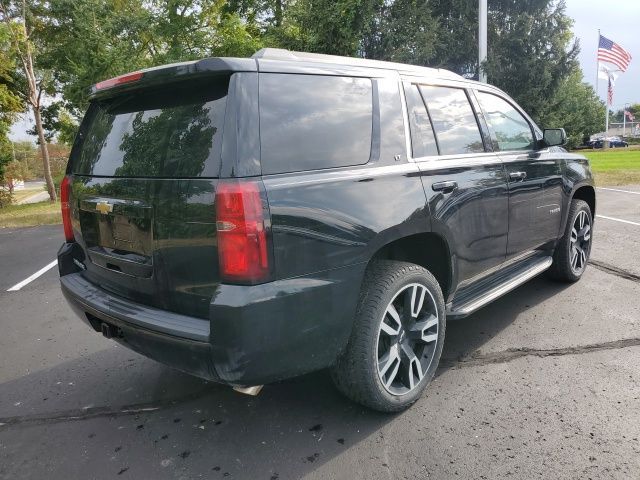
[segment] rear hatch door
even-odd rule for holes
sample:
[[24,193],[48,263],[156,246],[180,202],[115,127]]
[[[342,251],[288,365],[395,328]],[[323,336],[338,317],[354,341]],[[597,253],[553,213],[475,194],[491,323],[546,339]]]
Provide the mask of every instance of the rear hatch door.
[[219,282],[214,203],[216,187],[221,168],[222,143],[229,76],[184,81],[166,86],[128,91],[92,102],[71,155],[68,173],[72,174],[72,193],[75,205],[73,218],[76,236],[85,253],[85,277],[105,290],[127,299],[179,313],[207,318],[210,300]]

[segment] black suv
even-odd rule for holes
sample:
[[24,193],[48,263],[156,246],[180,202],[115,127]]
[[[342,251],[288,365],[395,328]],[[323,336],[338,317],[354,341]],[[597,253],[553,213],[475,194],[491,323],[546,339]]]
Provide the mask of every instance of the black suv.
[[562,149],[564,130],[541,130],[516,103],[496,87],[467,80],[448,71],[382,62],[266,49],[249,59],[213,58],[150,69],[101,82],[93,87],[90,105],[75,142],[61,190],[65,240],[58,257],[63,292],[81,318],[99,332],[144,355],[194,375],[255,393],[261,385],[330,366],[337,387],[352,399],[381,411],[398,411],[415,402],[435,373],[442,351],[447,320],[464,317],[544,271],[558,279],[576,282],[585,270],[590,251],[595,202],[593,179],[587,159]]

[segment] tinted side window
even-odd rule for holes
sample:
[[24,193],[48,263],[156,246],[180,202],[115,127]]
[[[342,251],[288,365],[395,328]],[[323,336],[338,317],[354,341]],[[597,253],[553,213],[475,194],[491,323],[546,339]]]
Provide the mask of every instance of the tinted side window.
[[427,104],[437,139],[441,155],[485,152],[482,139],[474,113],[464,90],[457,88],[433,86],[419,86]]
[[524,117],[509,103],[503,99],[495,95],[483,92],[477,92],[478,99],[484,111],[489,127],[492,132],[492,136],[497,140],[498,146],[501,151],[524,150],[529,150],[533,148],[534,141],[530,125]]
[[416,158],[432,155],[438,155],[438,151],[432,126],[425,105],[418,89],[417,85],[412,85],[406,89],[405,93],[411,133],[411,138],[413,157]]
[[363,164],[369,162],[371,147],[373,113],[372,100],[372,85],[370,79],[330,76],[278,74],[263,73],[259,76],[261,156],[262,170],[264,174],[280,173]]

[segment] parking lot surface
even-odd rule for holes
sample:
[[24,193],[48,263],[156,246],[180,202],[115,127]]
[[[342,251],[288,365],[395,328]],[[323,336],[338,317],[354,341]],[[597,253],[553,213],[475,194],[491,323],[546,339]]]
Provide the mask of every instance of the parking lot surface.
[[164,479],[217,478],[278,479],[303,478],[369,479],[406,478],[640,478],[640,211],[640,187],[599,188],[592,263],[580,282],[568,286],[539,277],[466,319],[448,323],[441,369],[421,401],[403,414],[387,415],[371,412],[339,396],[324,371],[266,387],[258,397],[249,397],[170,369],[123,348],[92,331],[71,313],[61,294],[55,266],[16,291],[6,291],[52,262],[63,237],[60,225],[19,229],[0,229],[0,479],[98,479],[109,478]]

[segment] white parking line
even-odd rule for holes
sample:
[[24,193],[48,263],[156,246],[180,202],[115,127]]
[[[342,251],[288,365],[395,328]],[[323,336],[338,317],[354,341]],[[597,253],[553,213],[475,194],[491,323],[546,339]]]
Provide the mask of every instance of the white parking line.
[[6,291],[17,291],[42,275],[59,263],[55,260],[44,267],[28,277],[22,281],[16,284]]
[[625,223],[633,225],[640,226],[640,223],[626,220],[610,217],[602,215],[596,215],[596,218],[603,218],[609,220]]
[[636,191],[632,191],[619,189],[610,188],[600,187],[595,187],[600,190],[611,191],[634,194],[639,195],[640,195],[640,192]]

